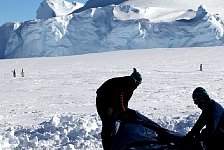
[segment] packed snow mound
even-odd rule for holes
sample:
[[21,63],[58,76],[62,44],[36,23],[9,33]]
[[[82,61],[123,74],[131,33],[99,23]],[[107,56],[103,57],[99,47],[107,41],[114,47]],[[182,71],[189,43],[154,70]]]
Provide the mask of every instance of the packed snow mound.
[[[162,8],[149,7],[145,9],[122,3],[118,5],[111,5],[103,7],[87,9],[87,10],[77,13],[45,19],[40,19],[24,22],[19,24],[5,24],[0,27],[1,34],[0,35],[0,58],[13,58],[36,57],[52,57],[74,55],[99,52],[122,50],[160,48],[166,48],[214,46],[219,46],[224,45],[224,23],[218,16],[209,14],[204,6],[200,6],[197,11],[190,10],[182,11],[164,9],[159,17],[158,14]],[[11,27],[16,26],[16,28]]]
[[84,6],[84,4],[76,2],[73,2],[71,3],[64,0],[44,0],[41,4],[36,13],[37,13],[36,18],[39,19],[46,19],[58,16],[62,16],[67,15],[74,11],[75,10],[80,8]]
[[[100,119],[97,114],[85,115],[78,115],[72,114],[70,115],[54,116],[48,121],[41,123],[36,126],[21,126],[5,124],[1,124],[3,134],[0,135],[0,149],[58,149],[71,150],[80,149],[84,150],[95,149],[102,149],[101,140],[101,129],[102,125]],[[165,128],[171,130],[176,131],[182,134],[186,134],[195,122],[199,115],[200,114],[196,113],[190,116],[176,119],[167,117],[161,118],[149,118],[155,120],[159,124]]]

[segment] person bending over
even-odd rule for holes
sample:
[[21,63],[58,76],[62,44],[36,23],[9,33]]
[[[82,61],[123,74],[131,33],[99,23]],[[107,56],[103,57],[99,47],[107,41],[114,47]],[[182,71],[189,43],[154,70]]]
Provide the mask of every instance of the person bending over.
[[198,119],[191,130],[187,133],[186,138],[189,139],[196,139],[203,142],[203,145],[206,150],[223,150],[224,148],[224,108],[218,103],[212,99],[210,98],[205,89],[201,87],[197,87],[193,92],[192,97],[195,105],[197,105],[202,111],[202,112]]
[[130,100],[135,89],[141,84],[142,80],[142,78],[139,72],[137,72],[136,67],[135,69],[134,67],[133,72],[130,76],[116,77],[110,79],[106,81],[97,89],[96,94],[97,92],[96,101],[96,108],[102,122],[102,129],[101,133],[102,143],[104,150],[111,150],[112,138],[115,133],[115,122],[118,120],[122,120],[126,118],[124,117],[128,117],[126,112],[128,112],[128,106],[129,100]]

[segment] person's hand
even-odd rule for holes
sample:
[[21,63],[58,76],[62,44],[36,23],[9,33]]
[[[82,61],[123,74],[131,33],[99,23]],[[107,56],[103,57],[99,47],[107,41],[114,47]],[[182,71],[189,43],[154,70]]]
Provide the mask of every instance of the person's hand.
[[202,129],[201,133],[199,137],[199,138],[205,142],[206,143],[208,143],[210,138],[211,139],[212,139],[214,135],[208,132],[207,129]]
[[112,116],[113,112],[113,109],[112,108],[108,108],[107,113],[108,116]]
[[190,131],[187,133],[185,138],[190,140],[193,139],[200,140],[201,139],[203,134],[199,132],[195,132],[197,133]]
[[193,132],[191,131],[189,131],[186,135],[187,138],[193,138],[194,136]]
[[131,120],[130,116],[129,116],[124,112],[122,112],[121,114],[120,112],[119,119],[121,122],[129,122]]
[[191,131],[189,131],[184,137],[183,139],[185,143],[192,143],[193,140],[194,142],[194,137],[195,139],[193,132]]
[[120,116],[120,120],[123,122],[136,122],[136,117],[137,119],[136,112],[135,111],[130,109],[126,109],[126,111],[121,113]]

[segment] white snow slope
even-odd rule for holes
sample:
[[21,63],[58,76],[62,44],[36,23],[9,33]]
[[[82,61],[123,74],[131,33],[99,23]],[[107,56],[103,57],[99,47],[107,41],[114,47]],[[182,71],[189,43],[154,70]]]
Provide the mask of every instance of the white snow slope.
[[[101,122],[96,112],[95,103],[96,89],[106,80],[113,77],[130,75],[134,66],[142,74],[143,80],[142,84],[135,90],[129,107],[138,111],[166,128],[185,134],[193,125],[201,112],[193,103],[191,96],[192,92],[196,87],[201,86],[205,88],[210,96],[224,106],[224,90],[223,86],[224,78],[224,46],[218,47],[178,48],[153,49],[126,51],[106,52],[72,56],[12,59],[0,59],[0,117],[1,121],[0,126],[0,149],[78,149],[83,150],[98,149],[102,149],[100,134],[101,128]],[[17,76],[13,78],[12,71],[16,68]],[[25,77],[21,77],[20,72],[24,68]],[[203,71],[199,71],[200,64],[203,64]]]
[[75,2],[71,3],[64,0],[44,0],[41,4],[37,11],[37,15],[36,18],[39,19],[48,19],[54,17],[62,16],[67,15],[71,13],[75,10],[80,8],[84,6],[82,3]]
[[[109,51],[138,49],[161,48],[184,47],[190,47],[219,46],[224,45],[224,24],[222,18],[214,13],[214,9],[208,5],[208,12],[206,6],[199,6],[207,3],[203,3],[203,1],[195,3],[191,0],[186,2],[174,0],[169,0],[163,1],[159,0],[153,1],[141,0],[132,0],[128,1],[118,0],[107,1],[97,0],[88,1],[85,6],[78,9],[81,5],[77,8],[74,4],[61,0],[44,0],[37,12],[38,19],[19,23],[6,23],[0,27],[0,58],[13,58],[59,56],[75,55],[88,53]],[[70,14],[69,13],[75,9],[74,13]],[[217,0],[213,3],[219,4]]]

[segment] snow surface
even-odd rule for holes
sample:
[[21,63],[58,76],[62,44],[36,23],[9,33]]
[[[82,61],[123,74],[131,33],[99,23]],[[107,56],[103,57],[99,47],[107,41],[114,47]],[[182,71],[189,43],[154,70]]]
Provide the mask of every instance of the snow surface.
[[[97,149],[102,149],[100,134],[101,128],[101,122],[96,112],[95,103],[96,89],[106,80],[112,77],[130,75],[134,66],[143,75],[143,82],[135,91],[130,101],[129,107],[138,111],[168,129],[185,134],[193,125],[201,112],[193,103],[191,96],[192,92],[196,87],[201,86],[207,90],[211,98],[213,98],[224,106],[224,90],[223,86],[224,76],[224,70],[223,66],[224,62],[224,46],[219,47],[175,48],[153,49],[109,52],[60,57],[23,58],[19,59],[4,59],[0,60],[0,117],[1,121],[0,126],[0,149],[80,149],[84,150]],[[12,71],[16,68],[17,76],[13,77]],[[20,72],[24,68],[25,77],[21,77]],[[203,71],[199,71],[200,64],[203,64]]]

